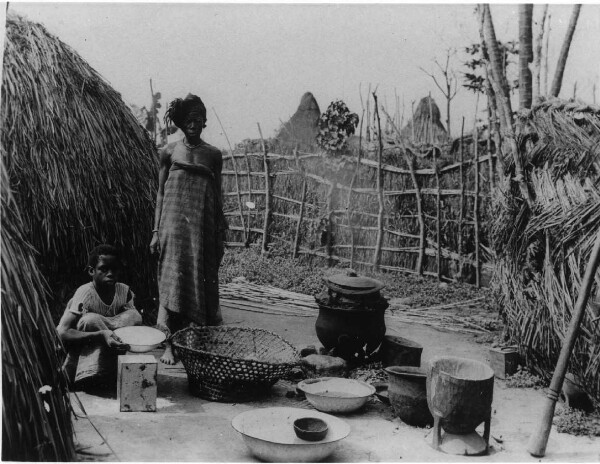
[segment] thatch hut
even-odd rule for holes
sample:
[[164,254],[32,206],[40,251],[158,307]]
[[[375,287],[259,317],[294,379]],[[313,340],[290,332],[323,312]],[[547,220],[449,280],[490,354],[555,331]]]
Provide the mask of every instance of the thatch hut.
[[[494,203],[492,236],[497,262],[494,286],[500,297],[501,312],[507,326],[507,336],[520,346],[530,365],[548,377],[552,374],[578,295],[595,236],[600,228],[600,108],[555,100],[542,102],[521,119],[524,134],[521,138],[522,164],[526,169],[525,176],[534,201],[532,208],[524,201],[518,188],[505,185],[496,192]],[[600,400],[600,332],[598,328],[598,315],[593,304],[588,304],[569,367],[572,373],[580,377],[585,388],[596,400]],[[600,297],[600,271],[595,278],[593,298]],[[514,177],[512,159],[505,164],[507,179]]]
[[420,100],[411,120],[402,128],[401,132],[402,138],[415,145],[434,144],[443,144],[448,142],[448,134],[441,121],[441,113],[434,99],[428,96]]
[[97,244],[103,242],[115,244],[123,249],[130,272],[125,277],[138,296],[150,294],[155,276],[155,266],[148,257],[147,247],[151,237],[152,221],[157,183],[158,159],[155,146],[118,93],[70,47],[48,32],[42,25],[9,14],[7,20],[2,82],[2,98],[0,115],[2,155],[17,205],[23,213],[23,229],[28,241],[39,251],[37,262],[50,286],[53,309],[59,309],[76,287],[88,279],[84,271],[87,253]]
[[61,373],[58,350],[61,345],[46,303],[43,280],[37,266],[33,249],[26,239],[24,233],[25,223],[13,198],[4,164],[0,161],[1,216],[2,226],[0,230],[2,253],[1,267],[2,299],[2,452],[1,457],[3,461],[65,461],[74,459],[73,431],[69,398],[66,379]]
[[309,149],[315,145],[315,139],[318,132],[318,120],[321,115],[318,103],[311,92],[306,92],[302,97],[298,108],[288,122],[282,124],[275,138],[280,143],[286,146],[293,147],[297,146],[301,149]]

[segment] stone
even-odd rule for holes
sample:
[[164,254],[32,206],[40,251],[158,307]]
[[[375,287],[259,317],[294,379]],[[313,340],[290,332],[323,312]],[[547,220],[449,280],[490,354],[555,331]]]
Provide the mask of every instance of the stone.
[[301,365],[308,378],[315,377],[345,377],[347,374],[347,364],[345,360],[341,358],[326,355],[312,354],[301,359]]
[[313,345],[309,345],[301,349],[300,352],[301,357],[305,357],[310,355],[313,354],[317,354],[317,350],[315,346]]
[[155,357],[151,355],[122,355],[118,357],[118,367],[117,398],[119,399],[121,412],[140,411],[156,412],[157,386],[157,375],[158,365]]

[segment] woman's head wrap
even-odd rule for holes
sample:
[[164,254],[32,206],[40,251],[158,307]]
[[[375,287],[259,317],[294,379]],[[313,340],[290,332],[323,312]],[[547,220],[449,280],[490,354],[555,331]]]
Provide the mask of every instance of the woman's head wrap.
[[196,111],[200,113],[204,120],[204,127],[206,127],[206,108],[201,99],[195,95],[189,94],[183,99],[177,98],[170,103],[168,108],[165,113],[164,119],[165,123],[171,122],[180,129],[182,129],[186,119],[192,111]]

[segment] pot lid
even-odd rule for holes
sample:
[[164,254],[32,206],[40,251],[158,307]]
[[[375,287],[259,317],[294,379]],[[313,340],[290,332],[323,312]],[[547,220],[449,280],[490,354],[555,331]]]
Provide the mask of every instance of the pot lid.
[[363,276],[358,276],[354,270],[348,269],[345,274],[337,274],[325,279],[328,287],[340,293],[353,294],[367,294],[376,292],[380,290],[384,287],[383,283],[377,280]]

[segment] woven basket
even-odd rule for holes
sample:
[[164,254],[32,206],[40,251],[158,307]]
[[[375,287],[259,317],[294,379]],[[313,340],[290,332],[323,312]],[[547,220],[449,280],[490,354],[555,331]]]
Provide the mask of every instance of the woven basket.
[[292,345],[277,335],[263,329],[225,326],[188,327],[176,333],[172,338],[174,353],[182,362],[187,373],[190,389],[193,395],[214,401],[233,402],[249,401],[267,393],[272,385],[281,378],[287,376],[298,361],[298,353]]

